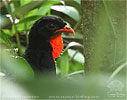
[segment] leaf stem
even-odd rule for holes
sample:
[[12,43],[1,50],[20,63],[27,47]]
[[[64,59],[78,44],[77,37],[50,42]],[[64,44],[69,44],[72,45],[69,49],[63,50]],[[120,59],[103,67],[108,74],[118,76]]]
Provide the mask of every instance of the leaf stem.
[[27,26],[27,22],[26,24],[25,22],[24,27],[26,34],[25,33],[26,37],[26,47],[28,47],[28,37]]
[[77,49],[71,58],[70,61],[72,61],[78,52],[78,51]]
[[72,76],[80,74],[84,74],[84,70],[80,70],[75,72],[74,72],[64,75],[63,78],[71,77]]
[[109,81],[111,81],[123,68],[127,66],[127,62],[126,62],[122,64],[112,73],[112,74],[108,80]]
[[14,26],[14,28],[16,36],[17,44],[19,51],[19,55],[22,56],[22,53],[20,40],[19,36],[16,25],[15,20],[15,16],[13,14],[13,9],[10,5],[10,4],[7,3],[7,0],[4,0],[4,3],[6,7],[9,14],[11,15],[12,19],[12,23]]
[[117,36],[115,29],[110,15],[109,14],[108,8],[106,3],[105,0],[102,0],[105,8],[105,10],[107,14],[109,21],[111,25],[114,37],[114,51],[115,49],[114,54],[114,66],[116,62],[116,38],[117,40],[116,34]]
[[22,56],[21,44],[19,36],[16,25],[15,20],[15,19],[12,13],[9,14],[11,15],[13,22],[12,23],[14,26],[16,36],[17,44],[19,51],[19,55]]

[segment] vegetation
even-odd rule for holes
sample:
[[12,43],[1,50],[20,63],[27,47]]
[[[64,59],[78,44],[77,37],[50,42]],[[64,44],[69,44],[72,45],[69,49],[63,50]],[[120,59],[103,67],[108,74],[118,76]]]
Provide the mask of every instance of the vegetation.
[[[127,85],[126,74],[127,63],[126,58],[126,7],[126,1],[110,1],[102,0],[98,1],[84,0],[64,0],[39,0],[35,1],[31,0],[2,0],[0,6],[1,10],[0,21],[0,44],[1,48],[0,55],[0,80],[2,80],[0,83],[1,87],[0,96],[2,100],[8,98],[10,99],[15,98],[18,100],[19,98],[26,99],[55,99],[77,99],[75,100],[81,99],[85,100],[90,99],[101,100],[105,99],[107,100],[111,99],[126,100]],[[64,44],[64,49],[60,57],[56,59],[57,75],[59,78],[59,80],[52,76],[42,75],[35,77],[32,69],[23,57],[23,55],[28,44],[28,35],[31,27],[36,20],[47,15],[52,15],[60,17],[68,23],[76,32],[75,36],[63,34]],[[4,95],[2,93],[6,91]]]

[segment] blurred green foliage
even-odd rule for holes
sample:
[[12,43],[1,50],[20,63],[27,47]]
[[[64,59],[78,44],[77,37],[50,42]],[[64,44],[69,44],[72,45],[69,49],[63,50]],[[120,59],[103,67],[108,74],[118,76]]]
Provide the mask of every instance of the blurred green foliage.
[[[123,1],[112,2],[103,0],[100,8],[98,9],[93,8],[95,3],[91,2],[91,6],[85,6],[88,8],[82,10],[88,12],[83,14],[80,10],[82,7],[83,3],[88,5],[87,0],[86,0],[81,4],[81,0],[29,0],[0,0],[1,5],[0,24],[0,58],[0,86],[2,86],[0,89],[0,99],[6,100],[8,98],[13,100],[14,96],[18,100],[22,98],[32,99],[32,96],[35,96],[34,100],[41,99],[65,99],[69,100],[70,98],[75,100],[81,99],[85,100],[90,99],[101,100],[106,99],[110,100],[111,99],[126,100],[126,90],[127,82],[125,73],[127,64],[126,61],[126,41],[125,43],[126,33],[125,27],[126,25],[125,21],[124,10]],[[40,75],[37,77],[34,76],[34,73],[30,66],[25,60],[22,56],[28,44],[28,37],[29,31],[34,22],[38,19],[47,15],[52,15],[60,17],[66,21],[71,27],[75,29],[76,35],[74,36],[63,34],[64,40],[64,49],[60,57],[56,59],[57,76],[60,76],[60,79],[52,76],[44,75]],[[86,72],[89,66],[91,72],[98,72],[88,76],[84,72],[84,68]],[[80,16],[85,15],[87,16],[85,20],[81,21]],[[94,21],[90,19],[89,20],[91,13],[95,13],[91,16],[95,16]],[[96,30],[92,29],[88,30],[92,26],[96,27]],[[82,45],[82,39],[84,35],[84,45]],[[86,30],[83,34],[81,29]],[[83,22],[86,24],[80,24],[80,22]],[[92,12],[92,10],[96,10],[96,12]],[[87,56],[87,54],[90,55],[92,56]],[[85,63],[85,68],[83,67]],[[123,85],[118,85],[120,83]],[[98,5],[95,6],[98,7]]]

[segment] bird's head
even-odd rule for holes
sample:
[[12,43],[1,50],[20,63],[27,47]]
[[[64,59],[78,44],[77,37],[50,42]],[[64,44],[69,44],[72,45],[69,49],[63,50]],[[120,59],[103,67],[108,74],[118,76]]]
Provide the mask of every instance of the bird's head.
[[50,42],[51,45],[53,50],[52,55],[53,53],[53,58],[57,58],[60,54],[62,52],[63,46],[62,35],[61,37],[62,32],[66,33],[70,33],[75,34],[74,30],[72,28],[68,27],[66,23],[61,19],[54,16],[47,16],[43,17],[36,21],[31,29],[29,36],[29,42],[30,44],[33,40],[34,42],[34,44],[37,45],[36,42],[37,41],[39,41],[41,45],[41,42],[46,41]]

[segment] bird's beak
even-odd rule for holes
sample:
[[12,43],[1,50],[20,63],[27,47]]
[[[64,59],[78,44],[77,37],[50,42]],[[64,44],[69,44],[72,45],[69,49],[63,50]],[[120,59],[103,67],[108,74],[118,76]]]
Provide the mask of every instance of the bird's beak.
[[63,28],[55,31],[58,32],[62,32],[75,34],[74,30],[70,27],[66,26]]

